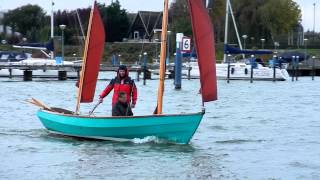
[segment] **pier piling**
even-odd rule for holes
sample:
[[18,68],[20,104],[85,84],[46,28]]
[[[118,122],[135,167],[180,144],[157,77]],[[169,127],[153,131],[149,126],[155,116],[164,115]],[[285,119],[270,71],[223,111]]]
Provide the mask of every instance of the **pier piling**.
[[230,60],[231,56],[229,53],[227,57],[228,58],[227,61],[228,59],[227,63],[228,61],[227,72],[227,83],[230,83],[230,69],[231,65],[230,67],[230,62],[231,58]]
[[10,67],[9,72],[9,77],[11,80],[12,76],[12,69]]
[[254,55],[251,55],[251,65],[250,78],[250,83],[253,83],[253,73],[254,69],[255,61]]
[[58,71],[58,80],[67,80],[67,71]]
[[192,67],[188,67],[188,80],[192,79],[191,78],[191,73]]
[[32,81],[32,71],[28,70],[25,70],[23,74],[23,80],[26,81]]
[[292,76],[291,74],[292,78],[292,82],[294,82],[295,74],[296,73],[295,70],[295,56],[292,56],[292,60],[291,64],[292,68]]
[[136,78],[139,83],[140,80],[140,75],[141,71],[139,70],[138,70],[136,75],[138,76]]
[[296,69],[295,72],[296,70],[295,76],[296,74],[296,81],[298,81],[299,73],[299,61],[300,57],[298,56],[296,56],[296,62],[295,60],[296,64]]
[[147,75],[146,77],[147,70],[147,52],[144,52],[143,68],[143,85],[147,85],[146,84]]
[[[181,89],[181,85],[182,71],[182,57],[181,52],[179,48],[176,49],[175,64],[175,77],[174,81],[175,89]],[[190,71],[188,71],[188,79],[189,77]]]
[[277,56],[274,56],[272,65],[273,69],[273,82],[277,81],[276,80],[276,68]]
[[250,79],[250,83],[253,83],[253,65],[251,65],[251,70]]
[[315,72],[315,56],[313,56],[312,59],[313,60],[312,63],[312,80],[314,80]]

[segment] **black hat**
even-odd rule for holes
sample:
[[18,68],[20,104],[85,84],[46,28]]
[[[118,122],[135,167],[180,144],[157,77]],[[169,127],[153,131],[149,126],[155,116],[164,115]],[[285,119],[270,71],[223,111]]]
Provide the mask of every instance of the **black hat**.
[[120,65],[118,69],[121,70],[127,70],[127,67],[124,65]]

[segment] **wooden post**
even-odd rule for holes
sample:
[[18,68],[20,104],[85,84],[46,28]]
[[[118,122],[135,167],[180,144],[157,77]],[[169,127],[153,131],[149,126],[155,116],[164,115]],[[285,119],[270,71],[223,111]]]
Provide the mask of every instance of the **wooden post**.
[[143,71],[143,85],[146,85],[146,75],[147,71],[146,73],[147,69],[147,52],[144,52],[144,56]]
[[251,67],[250,78],[250,83],[253,83],[253,65],[251,63]]
[[67,71],[58,71],[58,80],[67,80]]
[[141,69],[137,70],[136,74],[137,72],[137,78],[136,78],[139,83],[140,79],[140,74],[141,70],[139,70]]
[[313,60],[312,65],[312,80],[314,80],[315,72],[315,56],[313,56],[312,59]]
[[146,68],[144,66],[143,79],[143,85],[146,85]]
[[292,82],[294,82],[295,72],[295,56],[292,56],[291,67],[292,65],[292,70],[291,75],[292,73],[291,77],[292,75]]
[[253,61],[255,61],[254,56],[255,55],[251,55],[251,66],[250,79],[250,83],[253,83],[253,70],[254,70],[253,66],[255,62]]
[[295,60],[296,64],[296,81],[298,81],[299,73],[299,61],[300,57],[298,56],[296,56],[296,62]]
[[188,67],[188,80],[191,80],[191,73],[192,67]]
[[228,54],[227,59],[228,64],[227,71],[227,83],[230,83],[230,66],[231,68],[230,64],[230,60],[231,56],[232,55]]
[[277,81],[276,80],[276,65],[277,57],[278,56],[274,55],[273,62],[272,66],[273,64],[272,68],[273,66],[273,82]]
[[27,70],[24,71],[23,80],[26,81],[32,81],[32,72],[33,71]]
[[12,76],[12,69],[10,67],[9,72],[9,77],[11,80]]

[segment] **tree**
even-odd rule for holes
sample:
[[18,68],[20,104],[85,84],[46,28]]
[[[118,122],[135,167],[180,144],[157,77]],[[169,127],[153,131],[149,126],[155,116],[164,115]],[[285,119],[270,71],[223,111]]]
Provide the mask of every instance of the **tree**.
[[[250,37],[249,42],[251,41],[251,45],[255,47],[255,40],[260,40],[258,39],[265,38],[269,42],[277,41],[279,38],[278,36],[286,35],[293,28],[299,24],[301,20],[301,11],[297,3],[292,0],[254,0],[256,1],[248,0],[243,0],[239,1],[231,1],[236,22],[240,35],[246,34]],[[213,4],[211,15],[215,26],[216,34],[220,35],[218,37],[218,41],[222,39],[224,31],[225,13],[225,0],[215,0]],[[233,27],[233,23],[229,20],[229,42],[237,42],[235,34],[235,31]]]
[[18,31],[19,32],[25,36],[31,41],[36,41],[38,40],[37,35],[38,30],[42,28],[46,23],[50,23],[45,21],[46,20],[46,16],[42,8],[37,5],[33,5],[27,4],[29,5],[22,6],[18,8],[11,10],[6,13],[5,13],[3,21],[4,25],[10,26],[12,27],[14,31]]
[[[62,11],[58,10],[54,15],[55,19],[54,18],[55,24],[55,34],[57,35],[61,35],[61,31],[59,27],[59,25],[63,24],[66,25],[66,29],[64,31],[65,44],[74,44],[79,45],[79,44],[83,45],[83,39],[82,39],[78,37],[86,36],[87,28],[88,23],[91,9],[89,8],[82,8],[84,9],[80,9],[69,11],[64,10]],[[78,12],[80,19],[82,24],[81,24],[84,29],[84,35],[82,34],[80,26],[80,22],[78,18],[77,17],[77,12]]]
[[[99,4],[98,2],[98,7],[102,18],[105,29],[106,37],[106,42],[122,41],[122,39],[126,37],[129,29],[129,21],[126,10],[121,8],[119,1],[116,1],[107,6],[104,4]],[[87,29],[91,8],[86,8],[70,11],[60,11],[60,10],[55,13],[55,22],[56,26],[55,28],[56,34],[61,34],[59,27],[60,24],[64,24],[68,27],[65,30],[65,40],[67,44],[79,44],[79,38],[75,38],[83,35],[82,34],[77,16],[77,12],[78,12],[82,25],[84,32],[84,36],[88,35],[87,34]]]
[[269,0],[265,2],[265,4],[258,8],[258,9],[260,13],[260,19],[262,23],[266,26],[265,28],[269,30],[270,35],[272,39],[278,34],[287,33],[291,30],[301,22],[301,11],[298,4],[295,2],[291,0]]
[[99,4],[99,7],[102,18],[104,23],[106,35],[106,41],[109,42],[122,41],[127,35],[129,28],[129,21],[126,10],[121,8],[121,6],[118,0],[115,0],[117,1],[111,3],[110,5],[106,7],[105,4]]
[[223,41],[224,33],[224,28],[225,16],[226,12],[225,11],[225,7],[226,1],[224,0],[214,0],[212,4],[211,3],[212,7],[209,7],[210,11],[209,10],[210,14],[214,28],[216,41],[219,42]]
[[183,33],[186,35],[191,36],[192,34],[192,29],[190,16],[188,6],[187,0],[175,0],[171,5],[169,11],[171,26],[171,31],[173,31],[175,33]]

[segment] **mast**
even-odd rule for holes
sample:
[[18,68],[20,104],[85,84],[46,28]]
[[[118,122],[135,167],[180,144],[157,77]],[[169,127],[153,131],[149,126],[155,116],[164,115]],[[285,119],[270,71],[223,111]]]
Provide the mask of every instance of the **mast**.
[[234,15],[231,3],[229,2],[228,6],[229,5],[230,12],[233,22],[236,33],[237,38],[239,45],[240,49],[243,50],[242,44],[239,34],[237,26]]
[[[224,41],[224,45],[225,47],[228,43],[228,32],[229,26],[228,28],[229,24],[229,0],[226,0],[226,9],[225,24],[225,34]],[[227,56],[225,52],[224,53],[224,57],[223,62],[226,62],[226,58]]]
[[159,69],[160,78],[158,92],[157,115],[162,114],[163,97],[164,89],[165,71],[165,67],[166,49],[167,33],[168,15],[168,0],[164,0],[164,7],[162,23],[161,43],[160,65],[160,71]]
[[83,54],[83,61],[81,71],[79,83],[79,86],[77,98],[76,113],[77,114],[79,114],[80,105],[82,90],[83,90],[83,86],[84,76],[86,68],[87,54],[90,38],[91,27],[93,16],[94,9],[94,5],[93,5],[91,10],[90,15],[88,26],[87,37],[85,43],[85,48]]
[[[239,34],[237,26],[234,15],[231,3],[230,4],[230,0],[226,0],[226,13],[225,28],[225,32],[224,45],[227,45],[228,43],[228,38],[229,22],[229,14],[231,14],[232,21],[234,26],[238,42],[240,49],[243,50],[242,44]],[[224,51],[224,57],[223,62],[226,62],[226,59],[227,55]],[[243,58],[245,58],[245,56],[243,53]]]
[[[52,6],[51,13],[51,40],[55,39],[54,38],[54,3],[52,0],[51,5]],[[54,53],[55,52],[51,51],[51,59],[55,58],[54,57]]]
[[80,16],[77,8],[76,13],[77,17],[81,32],[82,36],[82,41],[83,39],[82,43],[85,39],[85,36],[83,28],[81,18],[80,20]]

